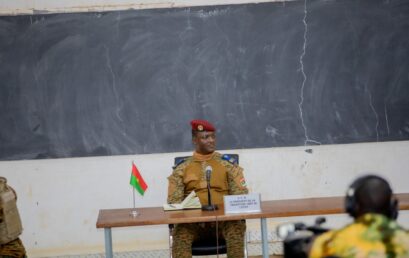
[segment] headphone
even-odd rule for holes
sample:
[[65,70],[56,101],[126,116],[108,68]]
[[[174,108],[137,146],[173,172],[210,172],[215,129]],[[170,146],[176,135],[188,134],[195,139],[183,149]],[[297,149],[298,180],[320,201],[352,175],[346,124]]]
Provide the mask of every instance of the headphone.
[[389,204],[387,212],[385,214],[390,218],[396,220],[398,213],[398,200],[393,197],[393,192],[389,184],[386,180],[381,177],[374,175],[368,175],[357,178],[350,186],[347,191],[345,199],[345,210],[348,214],[354,218],[358,217],[358,204],[356,198],[356,194],[359,190],[367,181],[372,180],[377,180],[381,181],[386,184],[389,192],[390,192],[391,196],[390,204]]

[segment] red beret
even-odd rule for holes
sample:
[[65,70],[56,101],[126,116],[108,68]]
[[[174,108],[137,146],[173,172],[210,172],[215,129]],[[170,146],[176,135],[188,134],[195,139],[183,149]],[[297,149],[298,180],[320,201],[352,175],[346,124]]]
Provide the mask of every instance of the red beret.
[[192,127],[192,130],[199,131],[215,131],[215,129],[213,125],[209,122],[205,120],[192,120],[190,123]]

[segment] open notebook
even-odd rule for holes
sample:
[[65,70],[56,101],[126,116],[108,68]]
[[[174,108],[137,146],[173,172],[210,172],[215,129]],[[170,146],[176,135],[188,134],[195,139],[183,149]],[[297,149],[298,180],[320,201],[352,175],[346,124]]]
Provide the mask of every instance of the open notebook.
[[190,191],[192,192],[180,203],[176,204],[164,204],[163,206],[164,210],[174,210],[193,209],[198,209],[202,207],[199,199],[194,191]]

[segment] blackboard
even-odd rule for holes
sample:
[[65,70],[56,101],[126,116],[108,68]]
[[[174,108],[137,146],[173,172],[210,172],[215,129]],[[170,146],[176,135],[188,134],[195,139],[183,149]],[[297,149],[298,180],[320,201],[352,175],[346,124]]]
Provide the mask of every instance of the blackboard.
[[115,11],[96,13],[45,14],[0,17],[0,160],[9,160],[175,152],[192,150],[189,121],[195,118],[210,119],[218,129],[218,149],[250,148],[409,140],[409,1],[318,0],[185,8]]

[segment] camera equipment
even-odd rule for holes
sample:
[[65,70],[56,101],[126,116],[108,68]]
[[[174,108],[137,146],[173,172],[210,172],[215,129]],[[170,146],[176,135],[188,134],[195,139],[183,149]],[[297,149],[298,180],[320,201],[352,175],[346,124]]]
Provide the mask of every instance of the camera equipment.
[[319,217],[315,220],[315,224],[312,226],[307,226],[303,223],[293,223],[283,224],[277,227],[277,235],[283,239],[284,249],[284,258],[307,258],[309,251],[311,245],[316,236],[329,230],[320,226],[327,220],[323,217]]

